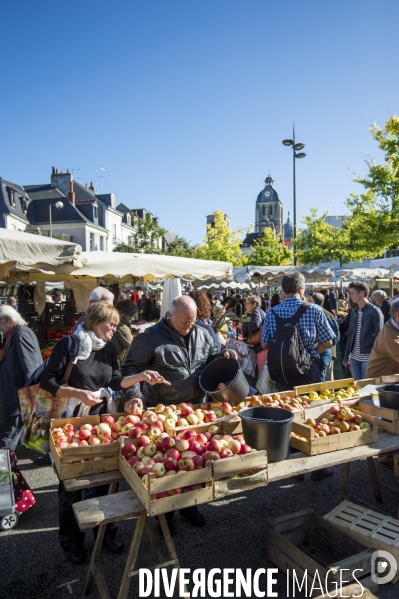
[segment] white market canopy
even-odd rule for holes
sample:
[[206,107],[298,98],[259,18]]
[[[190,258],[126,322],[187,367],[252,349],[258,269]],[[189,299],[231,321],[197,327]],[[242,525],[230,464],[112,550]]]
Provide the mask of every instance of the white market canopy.
[[83,256],[82,249],[80,245],[34,234],[5,229],[0,229],[0,280],[4,280],[13,272],[23,271],[24,272],[32,269],[52,272],[56,269],[64,265],[69,264],[74,270],[83,266],[85,260]]
[[388,269],[384,268],[359,268],[347,269],[343,268],[341,269],[337,269],[335,272],[336,277],[340,277],[341,279],[350,281],[363,280],[388,279],[393,275]]
[[212,261],[161,255],[95,251],[81,253],[84,264],[79,268],[66,264],[54,268],[50,273],[48,269],[42,270],[35,268],[26,268],[27,272],[24,277],[25,283],[28,274],[28,280],[41,282],[59,280],[93,279],[97,281],[102,280],[108,283],[134,283],[139,280],[146,282],[164,278],[200,279],[205,281],[210,278],[224,278],[232,273],[232,265],[227,262]]
[[237,281],[242,282],[247,282],[253,280],[265,282],[270,281],[275,281],[282,278],[283,276],[299,271],[304,275],[306,280],[313,281],[329,281],[334,275],[334,269],[331,267],[309,266],[246,266],[248,267],[234,268],[234,276]]

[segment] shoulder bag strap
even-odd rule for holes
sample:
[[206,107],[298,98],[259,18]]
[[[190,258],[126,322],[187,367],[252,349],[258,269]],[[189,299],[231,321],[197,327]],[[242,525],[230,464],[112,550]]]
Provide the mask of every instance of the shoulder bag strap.
[[292,326],[295,326],[299,320],[307,310],[309,308],[310,304],[307,302],[303,302],[302,304],[294,315],[289,319]]
[[68,353],[70,357],[70,360],[64,373],[62,380],[62,384],[66,384],[70,376],[74,363],[74,361],[79,351],[79,339],[75,335],[71,335],[68,340]]

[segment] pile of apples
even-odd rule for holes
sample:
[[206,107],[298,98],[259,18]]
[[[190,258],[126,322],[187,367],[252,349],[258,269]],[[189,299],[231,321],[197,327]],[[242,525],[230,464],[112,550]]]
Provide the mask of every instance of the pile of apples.
[[282,408],[292,412],[300,411],[304,409],[309,407],[309,403],[306,400],[299,396],[293,398],[286,396],[282,396],[277,393],[272,395],[251,396],[249,400],[249,406],[252,407],[262,406],[271,407]]
[[305,421],[305,425],[309,426],[313,428],[315,437],[322,437],[349,432],[357,431],[370,428],[370,424],[368,422],[364,421],[362,415],[358,412],[353,412],[350,408],[346,407],[331,406],[330,410],[319,420],[309,419]]
[[[126,443],[121,450],[122,454],[147,488],[149,484],[149,473],[153,474],[158,478],[176,475],[204,468],[208,462],[232,457],[236,455],[242,455],[256,451],[246,444],[242,436],[221,435],[219,429],[216,425],[211,425],[208,431],[204,433],[197,433],[191,429],[182,431],[177,435],[170,436],[164,432],[160,434],[156,440],[152,440],[144,433],[135,438],[131,436],[131,442]],[[203,484],[185,487],[180,484],[178,488],[157,494],[157,499],[201,488]]]
[[59,454],[61,449],[66,448],[87,446],[91,445],[108,444],[119,439],[120,435],[114,435],[114,418],[110,416],[106,416],[100,424],[94,425],[87,423],[83,424],[78,428],[71,423],[67,423],[62,427],[55,427],[51,432],[54,444]]

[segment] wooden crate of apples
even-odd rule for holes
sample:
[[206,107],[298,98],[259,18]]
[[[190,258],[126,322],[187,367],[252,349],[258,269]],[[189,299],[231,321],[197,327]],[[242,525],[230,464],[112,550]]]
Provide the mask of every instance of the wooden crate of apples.
[[[233,437],[221,434],[217,424],[211,424],[208,431],[198,432],[192,429],[187,429],[175,435],[169,435],[165,432],[160,432],[156,439],[152,439],[139,427],[135,427],[135,432],[121,438],[121,448],[119,468],[122,473],[151,516],[200,503],[212,501],[215,497],[215,480],[224,482],[224,487],[218,486],[217,497],[267,483],[267,461],[266,452],[259,452],[246,445],[242,436]],[[226,483],[242,477],[241,486],[236,483]],[[223,461],[226,465],[218,466]]]
[[81,476],[109,471],[118,469],[119,447],[117,440],[120,435],[113,435],[114,418],[107,416],[102,423],[99,415],[65,419],[52,419],[50,425],[50,448],[60,480],[65,480]]
[[292,421],[291,446],[309,455],[315,455],[332,451],[349,448],[378,441],[378,430],[376,418],[352,408],[333,405],[316,419],[309,418],[303,423]]

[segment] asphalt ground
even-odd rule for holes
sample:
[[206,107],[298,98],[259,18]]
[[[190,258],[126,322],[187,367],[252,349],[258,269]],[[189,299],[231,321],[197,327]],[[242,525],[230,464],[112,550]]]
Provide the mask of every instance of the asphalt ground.
[[[252,569],[253,574],[257,569],[274,567],[266,558],[266,525],[268,520],[311,507],[321,517],[335,507],[342,467],[336,466],[333,476],[320,482],[312,482],[308,474],[303,482],[296,482],[291,479],[272,483],[266,487],[260,488],[200,507],[208,522],[203,529],[194,528],[178,514],[175,515],[175,529],[174,542],[182,568],[205,568],[208,573],[213,568]],[[79,599],[84,597],[82,590],[88,563],[76,567],[68,563],[58,543],[57,532],[57,478],[50,467],[35,467],[32,462],[33,452],[21,448],[18,452],[20,467],[36,495],[37,503],[32,509],[21,516],[16,528],[8,532],[0,531],[0,599]],[[348,488],[348,492],[396,517],[399,502],[393,494],[383,491],[383,504],[375,501],[365,460],[352,465]],[[134,519],[119,522],[119,535],[125,544],[124,553],[116,556],[103,551],[100,564],[113,598],[117,596],[135,523]],[[137,566],[145,568],[154,562],[147,540],[144,536]],[[381,585],[378,594],[379,599],[397,599],[399,595],[399,583]],[[394,486],[399,484],[388,467],[377,464],[378,475],[381,481]],[[280,599],[293,596],[287,589],[286,575],[278,572],[276,591]],[[139,597],[137,576],[131,584],[129,597]],[[158,532],[155,519],[151,519],[153,529],[165,556],[166,550]],[[90,553],[94,543],[90,530],[86,535],[86,547]],[[94,599],[100,596],[94,586],[87,597]],[[260,579],[260,589],[266,590],[264,575]],[[301,599],[306,596],[297,590],[295,596]],[[127,489],[127,484],[123,483],[120,490]]]

